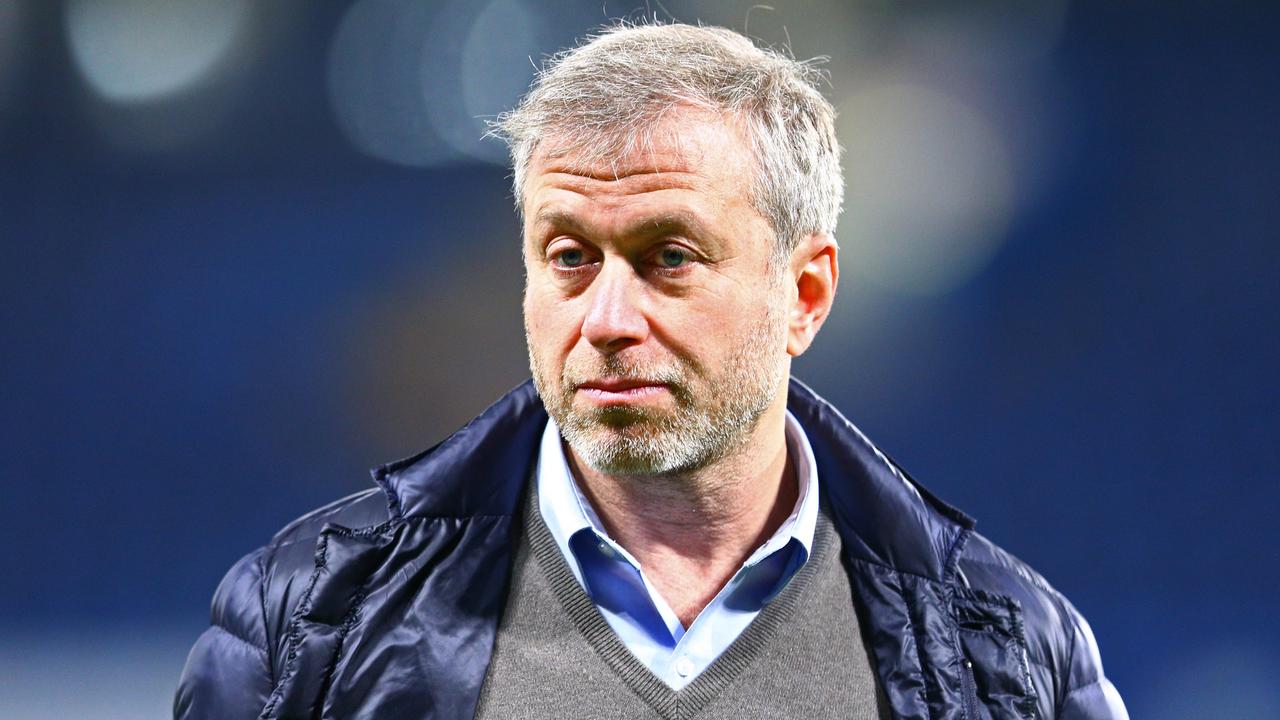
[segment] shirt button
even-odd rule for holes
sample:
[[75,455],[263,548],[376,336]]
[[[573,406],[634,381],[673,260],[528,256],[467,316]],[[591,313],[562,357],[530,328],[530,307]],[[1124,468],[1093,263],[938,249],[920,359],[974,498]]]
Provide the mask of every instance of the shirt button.
[[606,542],[601,542],[597,544],[599,550],[605,557],[610,558],[614,557],[615,551]]
[[694,671],[694,664],[687,656],[679,657],[673,666],[678,675],[682,677],[688,677]]

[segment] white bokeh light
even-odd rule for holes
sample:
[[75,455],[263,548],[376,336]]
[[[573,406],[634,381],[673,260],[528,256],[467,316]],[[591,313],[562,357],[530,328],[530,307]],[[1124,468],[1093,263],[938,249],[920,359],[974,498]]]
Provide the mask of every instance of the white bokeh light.
[[506,162],[505,148],[500,142],[477,142],[486,132],[485,120],[513,106],[528,88],[534,76],[534,65],[543,49],[546,33],[542,15],[519,0],[492,0],[475,18],[463,44],[459,77],[462,95],[461,114],[455,111],[450,118],[438,113],[432,115],[438,130],[454,147],[475,157],[501,164]]
[[409,166],[427,166],[449,161],[455,156],[432,132],[428,118],[428,103],[439,100],[428,96],[425,73],[431,70],[421,62],[433,41],[434,11],[430,4],[411,0],[361,0],[348,9],[341,22],[330,49],[328,74],[330,102],[340,128],[358,150],[381,160]]
[[496,0],[483,4],[454,0],[433,4],[407,0],[360,0],[345,15],[332,45],[329,70],[330,100],[341,129],[361,152],[382,160],[409,166],[430,166],[462,161],[506,162],[505,150],[500,142],[485,139],[486,121],[515,104],[534,76],[533,62],[546,50],[546,13],[516,0]]
[[131,103],[152,101],[182,91],[210,77],[234,52],[246,29],[250,8],[248,0],[71,0],[66,7],[65,18],[68,43],[76,68],[93,91],[108,101]]
[[926,85],[872,81],[840,105],[839,134],[845,150],[846,186],[845,208],[838,233],[847,271],[888,290],[923,295],[938,295],[954,289],[983,268],[1002,243],[1012,207],[1012,173],[1008,152],[989,122],[964,103]]

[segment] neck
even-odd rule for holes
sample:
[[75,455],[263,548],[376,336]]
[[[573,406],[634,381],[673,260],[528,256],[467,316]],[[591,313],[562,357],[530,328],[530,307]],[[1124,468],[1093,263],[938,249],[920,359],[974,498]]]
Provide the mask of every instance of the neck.
[[798,486],[788,457],[785,434],[785,404],[777,403],[763,414],[739,450],[706,467],[685,474],[656,477],[613,476],[593,470],[568,449],[573,474],[611,537],[633,555],[687,628],[692,621],[756,548],[774,534],[792,511],[798,498]]

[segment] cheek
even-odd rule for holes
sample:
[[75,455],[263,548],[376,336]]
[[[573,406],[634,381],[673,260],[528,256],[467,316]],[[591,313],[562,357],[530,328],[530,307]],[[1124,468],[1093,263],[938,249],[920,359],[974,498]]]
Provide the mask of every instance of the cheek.
[[782,352],[785,347],[786,318],[782,305],[777,298],[765,293],[752,293],[745,296],[723,301],[701,315],[690,319],[697,326],[688,336],[702,338],[701,342],[714,346],[715,350],[722,360],[741,352],[745,342],[756,352],[773,351]]
[[764,298],[756,293],[728,291],[670,307],[665,314],[673,326],[678,325],[683,335],[695,342],[722,344],[730,341],[744,332],[746,328],[758,327],[762,319],[768,312]]
[[530,348],[544,363],[552,362],[559,366],[564,355],[574,346],[581,323],[574,315],[574,304],[530,288],[525,295],[523,305],[525,328]]

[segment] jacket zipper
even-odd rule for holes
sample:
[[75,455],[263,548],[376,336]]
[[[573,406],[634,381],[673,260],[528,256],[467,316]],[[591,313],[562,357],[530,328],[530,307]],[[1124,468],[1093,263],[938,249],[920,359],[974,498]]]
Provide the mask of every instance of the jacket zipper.
[[979,711],[979,703],[976,690],[976,681],[973,674],[973,664],[967,657],[963,661],[962,681],[965,698],[966,708],[966,717],[972,720],[979,720],[978,709]]

